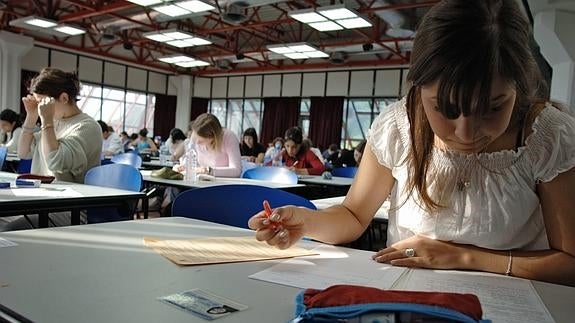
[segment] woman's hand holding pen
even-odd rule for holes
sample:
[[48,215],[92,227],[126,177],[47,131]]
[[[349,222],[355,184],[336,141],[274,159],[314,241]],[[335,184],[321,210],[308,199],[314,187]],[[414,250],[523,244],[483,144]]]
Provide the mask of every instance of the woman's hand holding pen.
[[270,245],[278,247],[280,249],[287,249],[299,240],[304,236],[304,217],[296,211],[298,207],[289,206],[274,209],[268,216],[265,210],[260,212],[250,218],[248,222],[248,227],[256,231],[256,239],[260,241],[265,241]]

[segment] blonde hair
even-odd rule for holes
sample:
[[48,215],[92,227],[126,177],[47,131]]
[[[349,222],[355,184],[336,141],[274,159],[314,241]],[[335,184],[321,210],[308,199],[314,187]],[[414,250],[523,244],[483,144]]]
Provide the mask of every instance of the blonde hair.
[[205,138],[213,139],[213,142],[210,148],[214,150],[220,150],[222,145],[223,139],[223,129],[217,117],[212,114],[207,113],[203,113],[196,118],[191,124],[190,129],[194,132],[199,136]]

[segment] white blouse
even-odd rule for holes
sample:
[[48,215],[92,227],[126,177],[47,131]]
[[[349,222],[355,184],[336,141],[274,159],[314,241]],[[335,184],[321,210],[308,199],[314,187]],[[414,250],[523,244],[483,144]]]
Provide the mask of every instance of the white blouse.
[[[532,125],[533,131],[525,141],[525,145],[515,150],[467,155],[434,148],[429,173],[438,176],[430,176],[428,190],[432,198],[447,206],[432,215],[420,207],[416,192],[406,200],[406,192],[408,167],[405,161],[410,145],[409,123],[404,99],[386,108],[374,121],[369,132],[368,143],[381,165],[390,169],[396,182],[392,191],[388,230],[388,245],[415,235],[421,235],[436,239],[500,250],[518,249],[527,250],[548,249],[548,242],[536,187],[538,181],[549,182],[562,172],[569,170],[575,166],[575,118],[549,105],[541,112]],[[464,188],[460,187],[462,182],[468,185]]]

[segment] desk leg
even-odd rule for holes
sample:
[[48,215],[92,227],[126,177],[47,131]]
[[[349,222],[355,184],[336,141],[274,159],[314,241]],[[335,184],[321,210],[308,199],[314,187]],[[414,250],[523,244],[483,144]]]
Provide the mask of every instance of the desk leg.
[[144,219],[148,219],[149,204],[149,200],[148,196],[145,196],[142,200],[142,210],[144,214]]
[[71,225],[79,225],[80,223],[80,210],[78,209],[72,209],[71,212]]
[[38,224],[39,228],[47,228],[48,226],[49,220],[49,216],[48,212],[44,212],[46,211],[42,212],[39,212],[38,217]]

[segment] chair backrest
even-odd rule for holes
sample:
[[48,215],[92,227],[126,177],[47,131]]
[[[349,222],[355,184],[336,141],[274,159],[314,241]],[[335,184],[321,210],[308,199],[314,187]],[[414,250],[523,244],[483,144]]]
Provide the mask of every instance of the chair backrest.
[[285,168],[277,167],[269,167],[258,167],[246,170],[242,175],[243,178],[262,180],[278,183],[287,184],[297,184],[298,180],[297,175],[293,172]]
[[121,164],[109,164],[107,165],[98,166],[91,169],[86,173],[84,181],[85,184],[99,186],[115,188],[133,191],[140,191],[142,186],[142,176],[138,169],[132,166]]
[[0,147],[0,168],[1,170],[4,166],[5,161],[7,156],[7,147]]
[[333,176],[339,177],[354,178],[356,173],[358,169],[357,167],[341,167],[339,168],[334,168],[331,172]]
[[[84,183],[90,185],[115,188],[133,191],[140,191],[142,186],[143,179],[141,174],[137,168],[128,165],[120,164],[108,164],[106,165],[98,166],[91,169],[85,175]],[[126,204],[117,209],[108,207],[87,209],[87,217],[88,223],[97,223],[108,222],[132,219],[136,207],[126,200]]]
[[172,216],[178,216],[191,218],[229,225],[237,227],[247,228],[248,219],[255,214],[263,209],[262,204],[263,200],[268,200],[272,208],[288,205],[293,205],[306,207],[312,209],[317,209],[309,200],[291,193],[277,189],[254,185],[244,185],[234,184],[199,188],[185,191],[179,194],[175,199],[172,206]]
[[122,154],[114,155],[111,159],[112,162],[118,164],[122,164],[129,165],[136,168],[140,168],[142,164],[142,159],[139,155],[132,153],[120,153]]

